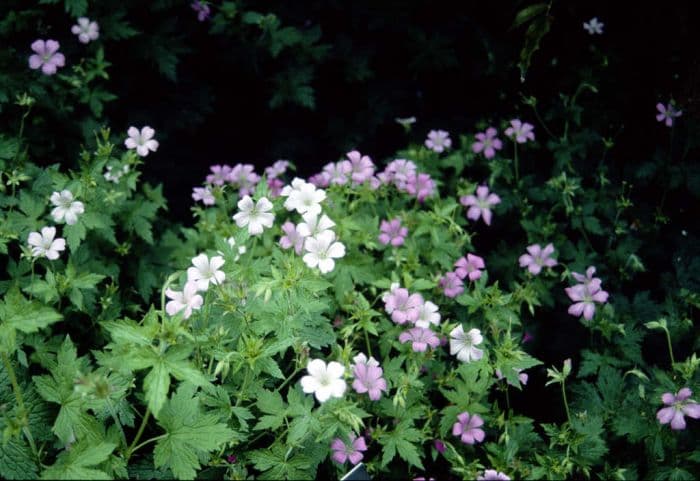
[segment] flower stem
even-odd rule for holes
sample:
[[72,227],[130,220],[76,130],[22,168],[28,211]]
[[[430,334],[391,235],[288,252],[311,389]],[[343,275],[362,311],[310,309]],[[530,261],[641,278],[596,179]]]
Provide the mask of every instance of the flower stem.
[[364,334],[367,350],[367,355],[372,358],[372,354],[369,337],[368,333],[366,329],[364,329]]
[[673,353],[671,340],[670,335],[670,333],[667,328],[665,329],[664,329],[666,336],[669,352],[672,367],[675,363],[674,357]]
[[128,449],[126,453],[125,457],[127,461],[135,450],[138,442],[142,435],[151,413],[150,408],[147,407],[147,409],[143,418],[141,424],[137,433],[131,445]]
[[568,422],[570,423],[571,419],[569,407],[566,394],[565,386],[565,382],[566,381],[562,380],[561,385],[563,400],[566,412]]
[[29,444],[33,454],[38,461],[40,457],[28,424],[28,414],[24,402],[21,389],[18,383],[14,369],[6,353],[2,352],[1,357],[9,378],[18,407],[18,414],[23,425],[22,430]]
[[516,188],[517,188],[519,181],[519,168],[518,149],[517,142],[514,142],[514,166],[515,180]]

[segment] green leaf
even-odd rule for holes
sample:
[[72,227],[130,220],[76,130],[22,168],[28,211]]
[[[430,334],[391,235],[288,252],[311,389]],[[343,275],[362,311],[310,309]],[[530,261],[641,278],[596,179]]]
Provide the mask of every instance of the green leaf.
[[65,236],[66,240],[71,252],[75,252],[78,248],[80,244],[86,237],[87,232],[83,223],[80,218],[76,224],[70,225],[65,225],[63,232]]
[[410,464],[424,470],[419,451],[413,443],[421,440],[421,433],[413,427],[409,427],[410,422],[403,421],[397,425],[395,430],[380,437],[379,442],[384,446],[381,465],[386,466],[395,456],[397,452],[401,458]]
[[170,373],[163,360],[159,359],[148,374],[144,379],[144,385],[145,397],[149,407],[156,417],[166,401],[170,385]]
[[539,3],[537,4],[529,5],[518,12],[513,23],[512,28],[517,28],[533,18],[544,13],[548,7],[548,3]]
[[0,478],[11,480],[37,479],[37,466],[33,459],[33,456],[29,447],[24,441],[16,438],[11,438],[5,443],[0,442]]
[[108,480],[112,479],[108,474],[103,471],[91,468],[105,461],[116,448],[116,444],[104,442],[94,443],[87,441],[83,441],[73,444],[70,450],[65,451],[60,454],[55,464],[45,469],[41,476],[41,479],[57,479],[62,480],[81,479]]

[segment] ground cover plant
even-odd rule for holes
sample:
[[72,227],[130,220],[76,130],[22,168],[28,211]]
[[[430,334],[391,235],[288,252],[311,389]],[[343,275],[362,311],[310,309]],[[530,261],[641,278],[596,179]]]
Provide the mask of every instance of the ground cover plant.
[[[13,40],[0,53],[0,360],[0,476],[9,479],[336,479],[361,462],[376,479],[694,479],[700,471],[700,383],[696,318],[700,307],[697,229],[686,217],[700,194],[697,113],[693,98],[660,89],[641,123],[660,141],[646,157],[632,164],[620,160],[614,111],[595,99],[616,94],[606,72],[609,59],[597,40],[606,35],[606,18],[582,17],[575,34],[590,39],[589,62],[557,96],[522,95],[504,113],[470,112],[476,120],[461,132],[411,116],[390,120],[404,146],[386,157],[355,147],[338,149],[332,160],[311,167],[302,160],[269,159],[262,168],[249,162],[215,161],[178,197],[187,199],[191,217],[182,220],[168,211],[167,174],[155,182],[143,179],[149,164],[179,143],[149,119],[119,123],[104,107],[118,102],[115,88],[140,74],[112,69],[108,51],[130,38],[166,79],[175,79],[178,55],[188,50],[182,37],[166,44],[184,14],[193,29],[204,25],[213,42],[258,48],[270,80],[267,108],[315,106],[311,80],[328,52],[319,28],[287,25],[274,13],[240,2],[153,2],[154,32],[146,35],[132,26],[130,3],[42,0],[31,5],[12,1],[0,22],[0,38]],[[555,3],[521,4],[509,21],[524,38],[510,66],[525,81],[555,20]]]

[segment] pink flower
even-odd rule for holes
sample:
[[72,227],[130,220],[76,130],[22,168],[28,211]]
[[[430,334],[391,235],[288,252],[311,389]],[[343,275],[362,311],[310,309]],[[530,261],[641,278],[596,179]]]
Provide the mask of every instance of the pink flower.
[[485,269],[485,264],[484,259],[469,252],[466,257],[463,257],[456,261],[454,265],[456,275],[461,279],[468,277],[470,281],[476,281],[481,277],[482,273],[481,269]]
[[346,154],[350,162],[351,168],[351,178],[354,185],[358,185],[370,179],[374,174],[375,166],[369,156],[360,154],[360,152],[354,150]]
[[323,170],[327,175],[329,185],[335,184],[339,185],[343,185],[347,183],[349,177],[352,172],[352,164],[346,160],[335,163],[330,163],[325,166]]
[[289,161],[285,160],[277,160],[272,166],[266,167],[265,172],[267,176],[268,180],[271,179],[275,179],[285,173],[289,165]]
[[688,416],[694,419],[700,418],[700,404],[690,399],[692,392],[689,388],[685,387],[679,391],[675,396],[669,392],[662,394],[662,402],[667,406],[659,410],[656,416],[661,425],[670,423],[673,430],[682,430],[686,428],[686,424],[684,416]]
[[455,298],[463,292],[464,292],[463,282],[456,272],[447,272],[444,276],[439,279],[439,284],[443,289],[444,295],[451,298]]
[[[518,374],[518,378],[520,382],[524,385],[528,385],[527,384],[529,377],[527,373],[522,372],[523,370],[521,369],[513,368]],[[500,369],[496,369],[495,374],[498,380],[501,380],[505,378],[500,370]],[[507,380],[508,384],[514,385],[514,384]]]
[[476,192],[476,196],[472,195],[462,196],[460,199],[460,203],[465,206],[469,207],[467,214],[467,218],[474,220],[478,220],[481,216],[487,225],[490,225],[492,218],[491,207],[500,203],[501,201],[500,197],[493,193],[489,193],[489,187],[482,185],[477,187]]
[[255,187],[260,180],[260,176],[254,172],[254,166],[250,164],[237,164],[230,172],[227,177],[227,181],[229,182],[239,189],[239,196],[243,197],[247,195],[251,195],[254,193]]
[[329,186],[330,180],[330,176],[326,171],[319,173],[309,177],[308,182],[314,185],[318,188],[325,188]]
[[215,205],[215,198],[209,187],[194,187],[192,195],[193,200],[197,201],[201,201],[205,205]]
[[402,190],[406,190],[406,185],[410,179],[416,177],[416,165],[411,161],[404,159],[395,159],[387,165],[382,177],[378,177],[385,183],[393,182],[398,189]]
[[503,149],[501,140],[496,137],[497,131],[494,127],[489,127],[485,132],[476,134],[475,136],[477,140],[472,146],[473,153],[478,153],[482,152],[487,159],[492,159],[495,155],[495,151]]
[[676,109],[672,102],[670,102],[665,106],[661,103],[657,103],[656,107],[659,112],[656,116],[657,121],[664,122],[667,127],[672,127],[674,120],[682,115],[682,111]]
[[207,183],[216,185],[220,186],[227,182],[232,169],[227,165],[214,165],[210,167],[212,174],[207,175],[206,180]]
[[422,296],[418,293],[410,295],[407,289],[397,287],[384,297],[385,307],[386,312],[391,315],[393,322],[401,325],[409,322],[413,323],[418,319],[420,312],[419,308],[424,302]]
[[408,229],[401,226],[401,219],[397,218],[390,221],[382,220],[380,228],[381,232],[379,236],[379,241],[385,245],[391,243],[392,246],[399,246],[404,244],[404,240],[408,233]]
[[45,75],[52,75],[56,73],[58,67],[63,67],[65,64],[65,58],[63,54],[59,52],[60,44],[54,40],[45,40],[37,39],[31,45],[31,49],[36,53],[29,57],[29,67],[36,70],[41,67],[42,71]]
[[425,352],[428,346],[434,349],[440,345],[440,338],[432,331],[430,329],[418,327],[414,327],[400,334],[399,339],[400,343],[412,342],[412,348],[414,352]]
[[462,443],[473,445],[477,442],[483,442],[486,433],[480,428],[484,423],[483,419],[478,414],[471,415],[467,412],[463,412],[457,416],[458,420],[453,426],[452,433],[456,436],[460,436]]
[[366,442],[363,436],[358,437],[353,434],[349,435],[349,444],[346,444],[341,438],[335,438],[331,444],[331,449],[333,453],[331,457],[335,461],[342,464],[349,460],[354,465],[358,464],[363,458],[362,452],[367,450]]
[[428,174],[423,173],[416,175],[414,175],[408,179],[405,185],[406,191],[411,195],[415,195],[419,202],[423,202],[427,197],[432,196],[435,191],[435,183]]
[[447,149],[451,148],[451,140],[448,132],[441,130],[432,130],[428,133],[428,137],[425,142],[425,146],[435,152],[440,153]]
[[99,26],[96,21],[91,21],[85,17],[79,17],[77,20],[77,24],[72,26],[71,31],[73,34],[78,35],[79,41],[84,44],[86,44],[93,40],[96,40],[99,36]]
[[532,275],[538,275],[541,271],[542,267],[553,267],[558,263],[550,257],[554,251],[553,243],[548,243],[543,250],[539,244],[534,244],[527,247],[528,254],[524,254],[520,256],[519,261],[520,267],[527,267],[529,271]]
[[285,234],[279,241],[280,246],[284,249],[288,249],[293,247],[297,255],[302,254],[305,238],[298,231],[294,223],[287,220],[281,227]]
[[280,197],[284,184],[282,180],[277,178],[267,178],[267,184],[269,191],[270,197],[273,198]]
[[210,16],[211,10],[208,4],[199,0],[195,0],[191,5],[191,7],[197,14],[198,21],[202,22],[206,20]]
[[383,369],[379,366],[377,361],[372,356],[368,361],[363,353],[354,358],[355,363],[353,367],[353,374],[355,378],[352,384],[353,389],[358,393],[368,393],[370,400],[375,401],[380,400],[382,391],[387,392],[387,386],[386,381],[383,377]]
[[446,448],[444,443],[440,440],[435,439],[433,443],[434,446],[437,451],[442,454],[445,452]]
[[600,278],[593,277],[597,269],[593,266],[589,266],[586,271],[585,275],[575,272],[571,272],[574,279],[585,286],[595,286],[600,287],[602,282]]
[[568,309],[569,314],[580,317],[582,315],[587,320],[591,320],[595,313],[595,302],[603,304],[607,301],[609,294],[601,289],[600,282],[592,282],[588,285],[582,284],[577,284],[571,287],[566,288],[565,290],[570,299],[575,302]]
[[511,481],[509,477],[503,473],[492,469],[488,469],[484,471],[483,475],[479,475],[476,479],[479,481]]
[[524,123],[518,119],[514,119],[510,121],[511,127],[508,127],[505,131],[505,135],[514,140],[518,143],[524,143],[530,140],[534,141],[535,139],[533,131],[534,127],[530,124],[526,122]]

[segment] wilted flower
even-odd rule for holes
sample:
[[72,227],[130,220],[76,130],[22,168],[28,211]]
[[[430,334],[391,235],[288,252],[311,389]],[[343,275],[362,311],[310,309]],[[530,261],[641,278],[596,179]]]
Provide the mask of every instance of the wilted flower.
[[541,271],[542,267],[553,267],[558,263],[550,257],[554,252],[554,248],[552,243],[548,243],[543,250],[539,244],[534,244],[527,247],[528,254],[524,254],[519,257],[519,263],[520,267],[527,267],[529,271],[532,275],[538,275]]
[[598,21],[597,17],[593,17],[589,22],[583,22],[583,28],[591,35],[598,34],[602,34],[603,32],[604,23]]
[[435,152],[440,153],[447,149],[451,148],[451,140],[448,132],[441,130],[431,130],[428,134],[428,136],[425,142],[425,146]]
[[414,352],[425,352],[428,346],[434,349],[440,345],[440,340],[436,334],[430,329],[418,327],[414,327],[401,333],[398,340],[402,343],[412,342],[412,348]]
[[192,259],[193,267],[189,267],[187,271],[188,282],[195,282],[199,291],[206,291],[210,283],[217,285],[222,283],[225,279],[225,273],[220,269],[225,262],[222,256],[213,256],[210,260],[206,254],[201,254]]
[[659,112],[656,116],[657,121],[664,122],[667,127],[672,127],[674,120],[682,115],[682,111],[676,109],[672,102],[670,102],[665,106],[661,103],[657,103],[656,107]]
[[473,153],[478,153],[482,152],[487,159],[492,159],[495,155],[495,151],[503,149],[501,140],[496,137],[498,131],[494,128],[490,127],[484,132],[480,132],[475,135],[477,141],[472,146]]
[[670,423],[673,430],[682,430],[686,428],[686,424],[684,416],[688,416],[694,419],[700,418],[700,404],[690,399],[692,392],[689,388],[685,387],[675,395],[669,392],[662,394],[662,402],[667,406],[659,410],[656,416],[661,425]]
[[509,477],[503,473],[492,469],[488,469],[484,471],[483,475],[479,475],[476,479],[479,481],[511,481]]
[[343,244],[335,241],[335,233],[329,230],[320,233],[315,237],[307,237],[305,242],[304,247],[307,252],[302,258],[308,267],[313,268],[318,267],[320,271],[324,274],[333,270],[335,266],[334,258],[342,258],[345,254],[345,248]]
[[456,267],[455,272],[458,277],[462,279],[468,277],[470,281],[476,281],[481,277],[482,273],[481,269],[485,269],[485,264],[484,259],[469,252],[466,257],[462,257],[455,262],[454,267]]
[[469,207],[467,214],[467,218],[474,220],[478,220],[481,216],[487,225],[490,225],[492,217],[491,207],[500,203],[501,201],[500,197],[493,193],[489,193],[489,187],[482,185],[477,187],[476,192],[476,196],[472,195],[462,196],[460,199],[460,203],[465,206]]
[[46,257],[50,260],[56,260],[60,256],[59,252],[65,250],[65,239],[61,238],[55,238],[56,234],[56,227],[46,227],[41,228],[41,233],[37,232],[31,232],[28,237],[28,244],[30,245],[32,254],[35,257]]
[[483,351],[474,346],[480,345],[483,341],[483,337],[479,329],[474,328],[465,333],[461,324],[450,331],[450,355],[456,355],[457,359],[463,362],[469,362],[473,360],[478,361],[483,357]]
[[304,237],[297,231],[297,227],[292,222],[288,221],[282,225],[282,229],[285,234],[279,241],[280,246],[284,249],[288,249],[293,247],[297,255],[300,255],[302,252],[304,244]]
[[238,203],[239,212],[233,216],[238,227],[243,227],[248,226],[248,231],[250,235],[260,235],[264,231],[264,227],[270,228],[273,224],[274,218],[274,214],[270,213],[273,208],[272,203],[265,197],[260,198],[256,203],[247,194]]
[[166,296],[171,299],[166,305],[166,312],[172,316],[184,309],[183,318],[188,319],[191,315],[193,309],[198,310],[200,309],[203,303],[203,299],[201,295],[197,294],[198,286],[196,281],[187,281],[182,292],[172,290],[168,288],[165,292]]
[[443,289],[444,295],[451,298],[455,298],[464,292],[464,285],[462,279],[454,272],[448,272],[443,276],[439,279],[439,284]]
[[51,211],[51,215],[55,222],[59,223],[65,220],[66,224],[73,225],[77,223],[78,215],[84,213],[84,204],[79,201],[75,201],[72,193],[66,189],[60,192],[53,192],[50,198],[51,203],[56,207]]
[[467,412],[462,412],[457,417],[458,421],[454,423],[452,431],[453,435],[460,437],[463,443],[472,445],[478,442],[482,442],[485,436],[485,432],[480,428],[484,423],[483,419],[477,414],[471,415]]
[[60,44],[54,40],[45,40],[37,39],[31,45],[31,49],[36,53],[29,57],[29,67],[32,69],[37,69],[41,67],[42,71],[45,75],[52,75],[56,73],[58,67],[63,67],[65,64],[65,58],[63,54],[58,51]]
[[159,142],[154,139],[155,130],[148,126],[143,127],[140,132],[136,127],[131,126],[128,130],[128,137],[125,141],[125,146],[129,149],[136,149],[138,155],[144,157],[148,155],[150,150],[151,151],[155,152],[159,146]]
[[214,205],[216,201],[214,196],[212,192],[209,187],[194,187],[192,195],[193,200],[197,201],[201,201],[204,205]]
[[79,17],[77,20],[78,24],[72,26],[71,31],[73,34],[78,35],[79,41],[84,44],[86,44],[93,40],[96,40],[99,36],[99,27],[96,21],[91,21],[85,17]]
[[342,397],[346,389],[346,384],[343,378],[345,369],[340,363],[332,361],[327,364],[322,359],[314,359],[309,362],[307,366],[307,371],[309,374],[301,378],[301,384],[303,392],[308,393],[314,393],[317,400],[322,403],[333,397],[339,398]]
[[334,439],[331,444],[331,449],[333,453],[331,457],[335,461],[342,464],[349,460],[354,465],[358,464],[363,458],[362,452],[367,450],[366,442],[363,436],[357,437],[352,433],[349,437],[349,441],[348,445],[339,438]]
[[510,121],[511,126],[505,130],[505,135],[513,139],[518,143],[524,143],[530,140],[534,141],[535,137],[533,131],[534,128],[533,125],[526,122],[524,123],[518,119],[514,119]]
[[405,238],[408,234],[408,228],[401,226],[401,218],[396,218],[390,221],[382,220],[380,228],[379,242],[385,245],[391,243],[392,246],[398,246],[403,245]]

